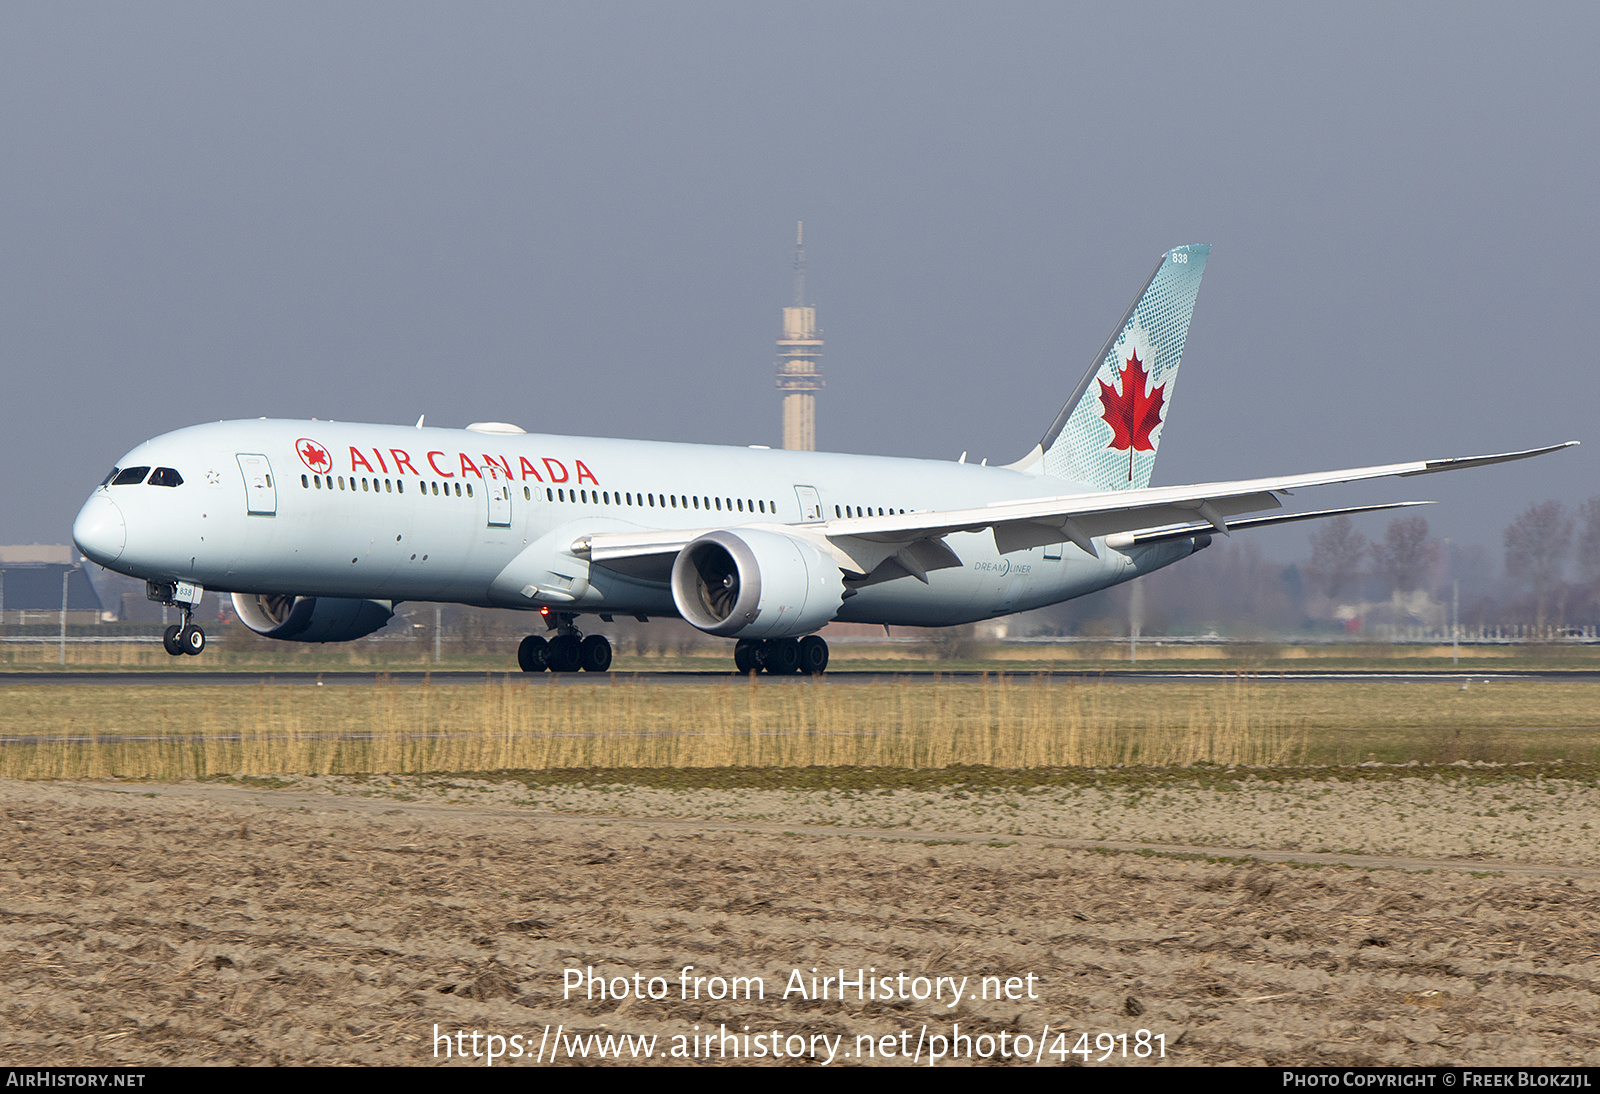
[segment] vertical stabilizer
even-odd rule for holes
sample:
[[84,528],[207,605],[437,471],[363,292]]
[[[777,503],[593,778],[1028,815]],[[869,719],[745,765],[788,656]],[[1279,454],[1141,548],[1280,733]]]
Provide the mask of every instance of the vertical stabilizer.
[[1200,281],[1209,253],[1210,245],[1189,245],[1168,251],[1041,441],[1028,456],[1010,467],[1089,484],[1102,491],[1148,487],[1165,420],[1170,410],[1179,367]]

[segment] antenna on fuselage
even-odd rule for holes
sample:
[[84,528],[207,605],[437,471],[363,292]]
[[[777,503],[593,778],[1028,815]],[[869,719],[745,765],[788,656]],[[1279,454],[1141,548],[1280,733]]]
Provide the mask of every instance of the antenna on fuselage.
[[421,414],[416,424],[416,428],[420,429],[424,427],[423,426],[425,418],[425,414]]

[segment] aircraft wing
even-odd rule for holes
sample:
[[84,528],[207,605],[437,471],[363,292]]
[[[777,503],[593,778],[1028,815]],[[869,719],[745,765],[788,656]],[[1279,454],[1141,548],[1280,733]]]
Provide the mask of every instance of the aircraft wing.
[[1533,449],[1492,455],[1440,459],[1238,481],[1058,496],[995,503],[981,508],[828,521],[823,527],[830,541],[850,537],[868,542],[903,543],[918,539],[936,539],[954,532],[976,532],[992,528],[998,550],[1002,553],[1068,540],[1095,555],[1093,538],[1200,521],[1218,532],[1229,532],[1229,518],[1245,513],[1282,507],[1276,495],[1304,488],[1386,477],[1409,477],[1529,458],[1576,445],[1575,441]]
[[[801,525],[752,525],[812,539],[840,560],[843,569],[866,574],[891,557],[924,582],[926,571],[962,564],[942,539],[950,533],[992,531],[1000,554],[1060,542],[1071,542],[1097,557],[1096,538],[1114,536],[1113,547],[1215,531],[1227,534],[1231,517],[1282,507],[1277,495],[1302,488],[1389,477],[1409,477],[1525,459],[1577,445],[1570,442],[1508,453],[1418,461],[1314,473],[1179,486],[1049,496],[996,503],[976,508],[845,518]],[[572,550],[600,565],[672,555],[713,527],[699,529],[652,532],[599,533],[576,540]],[[1306,516],[1251,520],[1243,527],[1312,517]]]

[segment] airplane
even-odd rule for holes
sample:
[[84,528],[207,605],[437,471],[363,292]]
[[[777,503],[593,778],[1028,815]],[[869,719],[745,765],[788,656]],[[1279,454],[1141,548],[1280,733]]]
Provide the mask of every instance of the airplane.
[[1264,516],[1298,488],[1396,476],[1413,476],[1519,460],[1571,446],[1576,441],[1513,452],[1185,486],[1149,486],[1209,248],[1192,244],[1167,251],[1040,441],[1023,458],[1004,466],[912,459],[537,434],[503,422],[474,423],[463,429],[260,419],[196,425],[156,437],[127,452],[89,497],[73,526],[73,540],[86,559],[146,582],[148,596],[183,613],[163,638],[169,654],[200,654],[207,638],[191,616],[206,589],[229,593],[238,619],[261,636],[299,642],[353,641],[383,628],[401,601],[431,601],[538,612],[546,629],[520,641],[517,664],[526,672],[606,672],[613,656],[605,636],[579,631],[580,617],[681,617],[702,632],[732,639],[739,673],[822,673],[830,653],[818,630],[831,621],[934,627],[967,623],[1059,603],[1163,568],[1210,545],[1212,534],[1422,503],[1403,502]]

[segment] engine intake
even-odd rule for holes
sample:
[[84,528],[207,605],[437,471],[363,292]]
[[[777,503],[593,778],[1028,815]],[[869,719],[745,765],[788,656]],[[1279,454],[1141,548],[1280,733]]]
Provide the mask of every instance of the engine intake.
[[392,602],[376,600],[296,596],[291,594],[247,594],[233,593],[232,602],[239,619],[254,632],[278,640],[319,643],[349,641],[371,634],[384,627],[393,615]]
[[834,617],[843,599],[844,585],[838,565],[810,542],[780,533],[749,529],[710,532],[685,546],[674,561],[671,584],[674,601],[683,618],[700,630],[717,636],[751,638],[792,637],[812,633]]

